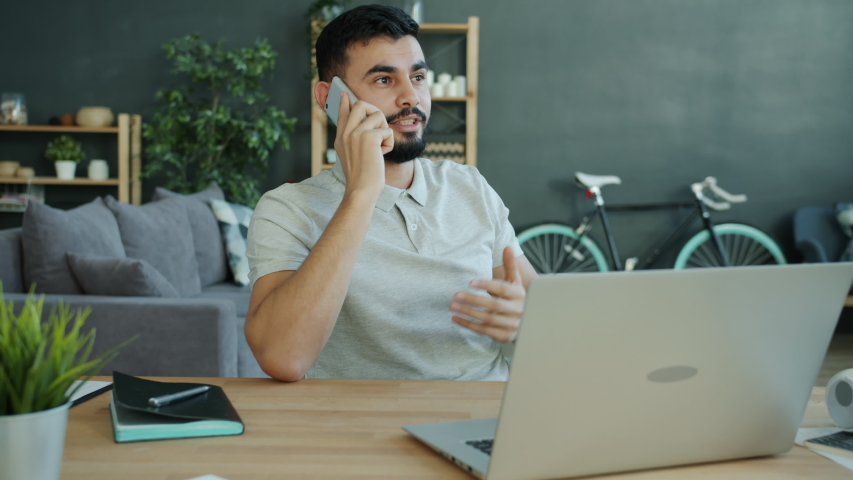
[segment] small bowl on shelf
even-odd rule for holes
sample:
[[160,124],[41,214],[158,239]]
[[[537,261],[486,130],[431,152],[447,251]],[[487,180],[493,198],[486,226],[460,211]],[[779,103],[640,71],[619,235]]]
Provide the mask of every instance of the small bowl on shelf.
[[0,177],[11,177],[15,176],[16,171],[20,165],[19,162],[13,161],[0,161]]
[[76,122],[78,126],[85,127],[108,127],[112,125],[114,119],[114,115],[110,108],[106,107],[87,106],[81,108],[76,115]]
[[14,175],[19,178],[31,178],[35,176],[35,172],[34,168],[30,167],[18,167]]

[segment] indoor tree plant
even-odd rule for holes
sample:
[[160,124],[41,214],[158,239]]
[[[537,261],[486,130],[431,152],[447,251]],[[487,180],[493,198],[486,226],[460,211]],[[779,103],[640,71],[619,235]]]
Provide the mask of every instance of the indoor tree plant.
[[49,160],[54,162],[58,179],[69,180],[74,179],[77,166],[77,164],[85,158],[80,142],[67,135],[63,135],[49,142],[44,156]]
[[51,310],[47,321],[42,321],[44,296],[36,297],[32,288],[17,316],[12,301],[5,302],[0,282],[0,466],[0,480],[42,480],[59,479],[70,396],[77,390],[71,388],[74,381],[81,377],[88,378],[116,356],[119,349],[133,339],[109,350],[96,358],[90,358],[95,338],[95,329],[82,334],[81,329],[90,311],[89,307],[72,313],[70,307],[61,302]]
[[222,39],[211,45],[195,34],[171,41],[164,46],[167,58],[174,62],[173,73],[189,76],[189,84],[158,91],[155,96],[159,102],[150,121],[144,125],[143,136],[147,139],[145,177],[162,177],[165,187],[179,192],[188,193],[204,189],[213,181],[217,182],[232,202],[255,206],[260,194],[258,187],[261,177],[267,173],[270,152],[278,144],[289,149],[289,132],[293,131],[295,120],[287,117],[284,111],[270,104],[270,97],[262,91],[262,81],[272,74],[277,54],[266,39],[257,39],[252,47],[226,50]]

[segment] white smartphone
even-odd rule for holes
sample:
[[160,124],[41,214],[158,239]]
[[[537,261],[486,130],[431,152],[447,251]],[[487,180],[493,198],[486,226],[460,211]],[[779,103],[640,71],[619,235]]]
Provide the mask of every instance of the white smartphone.
[[328,97],[327,97],[324,109],[331,120],[333,124],[337,125],[340,108],[341,92],[347,92],[350,97],[350,105],[352,106],[357,100],[355,96],[346,85],[341,78],[335,76],[332,80]]

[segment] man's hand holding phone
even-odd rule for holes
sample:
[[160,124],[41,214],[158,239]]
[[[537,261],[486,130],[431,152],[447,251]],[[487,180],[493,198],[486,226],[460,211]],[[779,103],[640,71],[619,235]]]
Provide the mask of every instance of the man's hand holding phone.
[[[385,173],[384,154],[391,151],[394,145],[393,130],[388,126],[384,113],[376,107],[363,101],[358,101],[352,106],[350,94],[342,90],[338,99],[328,98],[329,102],[340,100],[337,121],[338,128],[334,145],[347,181],[346,188],[348,192],[366,191],[378,198],[385,184]],[[331,94],[337,92],[333,88]]]

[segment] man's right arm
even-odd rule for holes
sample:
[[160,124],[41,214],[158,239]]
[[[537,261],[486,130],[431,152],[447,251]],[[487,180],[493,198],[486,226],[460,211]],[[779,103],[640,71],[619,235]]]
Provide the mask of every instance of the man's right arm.
[[357,256],[372,215],[375,199],[356,193],[344,198],[328,226],[299,270],[272,273],[262,277],[254,283],[245,330],[247,340],[262,369],[272,377],[286,381],[298,381],[314,362],[331,334],[348,288]]
[[352,275],[357,257],[371,220],[376,202],[384,186],[384,154],[393,147],[393,132],[389,129],[384,115],[374,106],[359,101],[351,108],[348,95],[342,93],[338,132],[335,144],[347,182],[341,203],[321,236],[298,270],[272,273],[259,278],[254,284],[245,328],[246,338],[261,368],[272,377],[285,381],[298,381],[314,362],[330,336],[340,312]]

